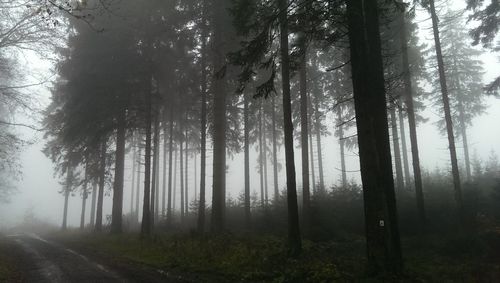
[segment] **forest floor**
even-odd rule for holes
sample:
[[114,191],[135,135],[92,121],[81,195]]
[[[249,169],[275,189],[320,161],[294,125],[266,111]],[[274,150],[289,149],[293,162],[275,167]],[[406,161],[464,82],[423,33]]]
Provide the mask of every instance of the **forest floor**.
[[[150,241],[141,241],[137,234],[112,235],[66,234],[53,235],[54,239],[77,250],[84,251],[90,255],[101,258],[108,258],[107,262],[128,262],[189,282],[377,282],[379,281],[366,278],[363,271],[365,263],[365,244],[361,237],[353,237],[354,240],[339,242],[316,242],[304,241],[302,255],[294,259],[287,257],[285,239],[272,236],[224,235],[215,237],[211,236],[200,237],[192,234],[174,235],[157,234]],[[447,235],[429,235],[419,238],[403,238],[402,242],[405,261],[405,273],[401,282],[500,282],[500,229],[494,229],[466,236],[457,234]]]
[[[287,257],[285,239],[273,236],[230,235],[200,237],[193,234],[168,235],[158,234],[148,241],[141,241],[138,234],[113,235],[84,233],[75,231],[53,233],[42,237],[29,234],[0,236],[0,282],[45,282],[41,278],[49,282],[110,282],[377,282],[381,280],[369,279],[364,275],[365,258],[364,254],[365,244],[361,237],[353,236],[351,241],[304,242],[302,255],[294,259]],[[500,229],[493,229],[467,236],[457,234],[449,235],[428,235],[421,238],[403,238],[402,243],[406,270],[401,282],[500,282]]]

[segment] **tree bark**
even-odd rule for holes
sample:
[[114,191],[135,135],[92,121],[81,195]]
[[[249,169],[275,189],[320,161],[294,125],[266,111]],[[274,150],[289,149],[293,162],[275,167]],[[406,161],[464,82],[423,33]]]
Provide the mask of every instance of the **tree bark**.
[[460,176],[458,165],[452,119],[450,110],[448,90],[441,47],[438,25],[438,20],[434,4],[434,0],[429,0],[429,4],[432,22],[436,54],[438,66],[439,79],[440,83],[444,113],[448,138],[453,180],[458,213],[459,219],[462,225],[465,225],[465,215],[463,206]]
[[404,86],[404,96],[409,126],[412,160],[417,207],[420,223],[420,229],[423,230],[426,221],[424,201],[422,179],[421,174],[419,152],[416,128],[416,123],[411,76],[408,54],[408,50],[406,34],[407,31],[406,26],[406,21],[404,17],[405,12],[404,11],[399,15],[400,23],[400,38],[402,53],[402,58]]
[[347,187],[347,174],[346,170],[345,153],[345,143],[343,127],[342,123],[343,119],[342,112],[342,106],[338,104],[337,115],[337,119],[339,122],[338,128],[339,138],[340,155],[341,167],[341,177],[342,187],[345,188]]
[[228,23],[227,20],[227,10],[228,4],[226,0],[217,0],[213,6],[213,10],[214,17],[213,22],[214,26],[213,33],[213,62],[214,66],[213,89],[214,100],[213,109],[213,122],[214,126],[213,133],[213,168],[212,221],[212,232],[219,233],[225,229],[225,205],[226,183],[225,177],[226,169],[226,109],[227,105],[226,100],[225,79],[222,74],[225,63],[225,53],[226,47],[224,29]]
[[264,209],[265,205],[264,182],[264,178],[263,169],[264,171],[263,164],[263,137],[262,130],[263,132],[262,117],[262,106],[263,102],[261,101],[260,100],[259,111],[259,124],[258,122],[259,128],[259,167],[260,187],[261,205]]
[[[151,179],[151,148],[152,130],[151,132],[152,124],[152,94],[150,88],[146,93],[146,123],[145,128],[146,126],[145,154],[144,152],[145,158],[144,184],[143,205],[143,211],[141,229],[141,238],[148,238],[151,234],[151,216],[150,197],[151,189],[150,191]],[[151,82],[148,82],[148,89],[150,86]]]
[[136,200],[135,207],[135,219],[136,223],[139,223],[139,211],[140,187],[140,178],[141,174],[140,172],[141,162],[142,158],[141,160],[142,151],[140,147],[141,146],[140,139],[139,137],[138,142],[139,150],[138,154],[137,163],[137,170],[136,175],[137,173],[136,186],[136,195],[135,202]]
[[166,210],[166,205],[167,175],[167,154],[168,150],[167,133],[167,127],[164,121],[163,126],[163,137],[164,135],[163,142],[163,176],[162,181],[163,179],[162,190],[162,205],[161,214],[164,218],[165,216]]
[[[277,201],[279,197],[278,175],[278,170],[277,149],[277,137],[276,130],[277,132],[276,125],[276,105],[274,95],[272,98],[272,124],[273,130],[272,134],[273,146],[273,169],[274,191],[274,200]],[[248,194],[250,194],[249,191]],[[250,202],[250,200],[247,201]]]
[[[150,203],[150,225],[152,230],[154,229],[156,222],[156,211],[157,207],[156,204],[157,200],[156,193],[157,187],[157,183],[158,167],[157,169],[158,162],[159,136],[159,125],[158,116],[156,112],[151,114],[154,115],[153,136],[153,146],[152,150],[153,154],[152,170],[151,184]],[[155,112],[156,110],[152,111]]]
[[315,103],[315,124],[317,148],[318,160],[318,167],[320,186],[319,190],[323,193],[325,192],[324,176],[323,171],[322,153],[321,134],[321,125],[318,101],[319,99],[317,91],[315,95],[316,96]]
[[200,150],[200,190],[198,214],[198,219],[197,223],[198,233],[202,234],[205,230],[205,195],[206,173],[206,142],[207,120],[207,99],[206,95],[207,89],[207,78],[206,63],[207,51],[206,49],[208,33],[208,29],[206,21],[207,4],[206,0],[203,0],[202,27],[202,34],[201,38],[202,42],[201,51],[201,108],[200,119],[201,125],[200,129],[201,133]]
[[86,189],[86,185],[85,187],[82,196],[82,206],[81,213],[80,226],[80,230],[84,230],[85,226],[85,222],[86,204],[87,197],[88,195]]
[[[186,126],[185,135],[186,138],[185,143],[185,170],[184,174],[185,178],[185,214],[186,218],[189,212],[189,199],[188,182],[189,176],[188,172],[189,166],[188,147],[188,133],[187,128]],[[186,115],[186,123],[187,121],[187,113]]]
[[97,203],[96,219],[95,230],[96,232],[100,232],[102,229],[103,208],[104,194],[105,181],[106,165],[106,141],[104,140],[101,145],[100,156],[99,182],[99,189]]
[[92,229],[95,227],[95,215],[96,205],[97,195],[96,197],[97,191],[97,187],[95,183],[93,183],[92,194],[91,206],[90,225]]
[[359,149],[360,164],[364,198],[365,226],[367,249],[367,270],[369,274],[375,275],[388,273],[400,274],[403,266],[401,251],[393,176],[386,104],[386,99],[379,27],[378,10],[378,1],[351,0],[347,2],[347,17],[349,34],[351,65]]
[[179,115],[180,126],[179,127],[179,132],[181,133],[180,142],[180,150],[179,148],[180,156],[180,169],[179,167],[180,175],[180,208],[180,212],[181,222],[185,221],[184,220],[185,209],[184,190],[184,165],[183,167],[184,161],[184,152],[183,143],[184,145],[183,126],[182,115]]
[[117,135],[116,145],[115,162],[115,173],[114,178],[113,197],[112,218],[111,229],[111,233],[122,233],[122,222],[123,200],[124,171],[125,151],[125,128],[126,110],[122,109],[119,114],[117,124],[118,122]]
[[[173,159],[173,132],[174,128],[173,117],[174,117],[173,112],[173,108],[174,107],[170,106],[169,123],[169,147],[168,149],[169,153],[169,157],[168,184],[168,190],[167,211],[166,215],[167,219],[167,226],[171,228],[172,220],[172,203],[173,205],[172,196],[172,185],[173,163],[172,165]],[[175,181],[174,183],[174,188],[175,186]]]
[[249,110],[248,99],[246,95],[243,96],[244,102],[244,174],[245,178],[244,182],[245,182],[244,200],[245,222],[246,229],[250,229],[251,225],[251,221],[250,198],[250,171],[249,148]]
[[65,187],[64,196],[64,202],[63,215],[62,230],[66,230],[67,228],[67,219],[68,209],[69,197],[71,190],[71,184],[73,177],[73,173],[71,165],[69,165],[67,171],[67,175]]
[[398,128],[397,125],[395,109],[395,105],[393,104],[389,110],[390,114],[391,125],[392,131],[393,146],[395,166],[396,172],[396,188],[401,191],[404,187],[403,171],[402,166],[400,149],[399,142]]
[[[136,145],[134,141],[133,142],[132,147],[133,147],[132,166],[132,177],[131,184],[130,189],[131,187],[130,206],[130,217],[131,215],[131,218],[134,213],[134,191],[135,181],[136,161],[137,156]],[[134,139],[133,136],[132,139]]]
[[403,165],[404,175],[404,180],[405,186],[409,186],[411,182],[411,177],[409,169],[409,163],[407,151],[406,135],[404,121],[404,116],[401,107],[398,107],[398,111],[399,125],[400,129],[399,130],[400,133],[401,147]]
[[[307,88],[306,65],[306,48],[305,39],[300,39],[301,43],[301,48],[303,53],[300,58],[299,77],[300,108],[301,142],[302,183],[303,187],[302,190],[303,212],[303,222],[305,230],[309,233],[309,224],[311,220],[310,215],[310,195],[309,172],[308,136],[309,132],[308,125],[308,105]],[[299,36],[303,37],[305,36],[302,31]]]
[[288,247],[290,256],[298,256],[301,252],[302,246],[300,233],[296,186],[296,182],[294,158],[293,131],[292,114],[290,90],[290,81],[288,37],[287,0],[279,0],[279,6],[280,44],[280,50],[282,65],[282,81],[283,103],[284,127],[285,158],[286,162],[287,190],[288,229]]

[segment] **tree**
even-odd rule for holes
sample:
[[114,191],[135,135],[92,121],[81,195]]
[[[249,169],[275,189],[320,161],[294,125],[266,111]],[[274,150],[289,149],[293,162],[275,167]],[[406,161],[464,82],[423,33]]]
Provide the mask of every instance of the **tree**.
[[401,251],[392,168],[386,107],[386,100],[379,28],[379,6],[377,2],[371,1],[353,0],[355,1],[347,1],[347,19],[349,34],[350,51],[354,97],[359,148],[359,152],[365,211],[365,221],[367,244],[368,272],[374,274],[393,273],[397,274],[401,272],[403,265]]
[[436,57],[438,65],[438,69],[440,88],[442,99],[444,114],[444,118],[446,125],[446,130],[448,138],[448,143],[449,147],[453,181],[455,193],[455,199],[457,203],[458,216],[463,226],[465,219],[462,197],[462,191],[457,158],[454,132],[453,127],[453,123],[451,114],[449,97],[447,81],[442,51],[438,22],[438,17],[436,12],[434,0],[428,0],[428,6],[431,16],[435,47]]
[[[455,136],[462,138],[466,180],[471,182],[471,170],[468,137],[467,134],[468,127],[472,125],[472,119],[477,116],[483,113],[486,108],[484,100],[482,81],[483,70],[481,61],[478,58],[480,52],[468,46],[467,41],[464,40],[467,36],[464,30],[460,28],[461,22],[461,17],[457,16],[456,12],[448,11],[444,17],[448,20],[446,25],[441,27],[442,50],[444,57],[443,63],[447,66],[445,73],[450,86],[449,90],[450,100],[450,107],[452,121],[455,128]],[[440,130],[445,130],[445,124],[442,120],[438,123]],[[439,105],[441,102],[440,98],[433,96],[435,104]],[[435,80],[433,89],[438,90],[438,85]]]

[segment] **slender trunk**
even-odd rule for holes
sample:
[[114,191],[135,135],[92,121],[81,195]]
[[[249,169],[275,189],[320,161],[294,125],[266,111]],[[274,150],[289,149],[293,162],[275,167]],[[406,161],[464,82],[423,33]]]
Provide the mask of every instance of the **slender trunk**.
[[136,183],[136,187],[135,208],[135,219],[136,223],[139,223],[139,211],[140,187],[140,178],[141,174],[140,171],[142,156],[141,158],[141,153],[140,142],[138,141],[139,150],[138,154],[137,163],[137,172],[135,172],[133,173],[137,175]]
[[382,274],[387,273],[400,274],[403,268],[393,176],[386,104],[386,99],[380,37],[377,1],[353,0],[347,2],[347,18],[349,33],[351,67],[358,139],[360,163],[364,200],[366,241],[367,245],[367,270],[369,274]]
[[389,111],[390,113],[391,126],[392,130],[393,145],[394,157],[396,173],[396,188],[401,191],[404,187],[403,171],[402,166],[400,150],[399,142],[399,138],[397,125],[395,109],[395,105],[392,105]]
[[194,154],[194,188],[194,200],[196,204],[198,201],[197,194],[198,196],[197,185],[198,184],[197,177],[197,148]]
[[404,123],[404,116],[401,107],[398,107],[398,114],[400,131],[401,148],[403,165],[404,175],[404,184],[405,186],[409,186],[411,182],[411,177],[409,169],[409,163],[407,151],[406,135]]
[[205,193],[206,171],[206,139],[207,119],[206,115],[207,109],[207,99],[206,95],[207,89],[207,83],[206,60],[207,52],[206,48],[208,33],[208,29],[206,21],[206,11],[207,5],[206,0],[203,0],[202,26],[201,69],[201,108],[200,119],[201,125],[200,129],[201,133],[200,146],[201,146],[200,153],[200,190],[198,214],[197,229],[200,234],[204,233],[205,229]]
[[315,96],[316,96],[315,103],[315,126],[317,147],[317,151],[318,167],[320,186],[319,190],[323,193],[325,192],[324,176],[323,171],[322,152],[321,131],[321,123],[318,102],[319,100],[318,95],[319,95],[316,91]]
[[[406,109],[408,117],[409,128],[411,149],[413,170],[415,188],[417,208],[419,216],[421,230],[424,228],[426,219],[425,212],[422,179],[421,174],[418,143],[416,128],[416,124],[411,77],[408,55],[408,50],[406,34],[407,31],[406,26],[406,22],[404,16],[405,12],[404,11],[399,15],[400,23],[400,38],[402,53],[402,65],[404,77],[404,94]],[[407,176],[409,176],[408,172]]]
[[245,222],[246,229],[250,229],[251,223],[250,199],[250,176],[249,143],[249,120],[248,99],[246,94],[243,98],[244,100],[244,176],[245,180],[244,181],[245,185],[244,198]]
[[[311,186],[313,190],[313,193],[317,193],[316,179],[315,164],[314,150],[313,139],[313,134],[310,130],[308,135],[309,137],[309,153],[310,161],[311,181]],[[312,123],[310,123],[310,127],[312,130]],[[310,122],[312,122],[311,119]]]
[[174,215],[176,211],[176,205],[177,187],[177,174],[178,156],[178,151],[176,148],[174,155],[175,153],[174,168],[174,174],[173,172],[174,177],[173,184],[174,184],[173,191],[173,203],[172,208]]
[[116,142],[115,165],[115,171],[114,180],[113,195],[112,218],[111,229],[111,233],[122,233],[122,222],[123,200],[124,173],[125,151],[125,127],[126,111],[124,108],[119,115],[118,120],[117,137]]
[[449,147],[452,171],[453,180],[459,218],[462,225],[465,225],[465,217],[462,198],[461,185],[460,177],[457,158],[451,113],[450,109],[448,92],[445,72],[438,26],[438,18],[435,9],[434,0],[429,0],[430,11],[431,15],[437,61],[438,65],[439,79],[441,88],[442,100],[448,138]]
[[266,126],[266,122],[265,109],[263,108],[262,116],[263,124],[263,130],[262,134],[263,140],[263,161],[264,183],[265,204],[267,208],[269,202],[268,194],[268,190],[267,161],[267,145]]
[[95,231],[100,232],[102,229],[103,208],[104,192],[105,181],[106,165],[106,141],[103,141],[101,145],[99,167],[100,165],[99,174],[99,189],[97,201],[97,207],[96,216]]
[[465,122],[465,115],[463,107],[462,102],[459,102],[459,109],[460,129],[462,137],[462,138],[464,153],[464,158],[466,170],[466,173],[467,181],[471,181],[471,171],[470,160],[468,144],[467,131],[467,126]]
[[[307,233],[309,232],[309,225],[311,220],[310,215],[310,195],[309,172],[308,135],[309,131],[308,126],[308,105],[307,88],[306,65],[306,50],[305,39],[300,39],[303,42],[301,48],[303,53],[300,59],[299,80],[300,106],[300,116],[301,136],[302,180],[303,189],[302,190],[303,212],[303,221],[304,227]],[[303,37],[305,36],[302,32],[299,36]]]
[[167,134],[167,127],[165,123],[163,125],[163,137],[164,135],[163,142],[163,176],[162,181],[163,179],[162,190],[162,205],[161,214],[164,218],[165,217],[166,211],[166,198],[167,178],[167,153],[168,149]]
[[[141,230],[141,238],[149,237],[151,233],[151,215],[152,211],[150,207],[150,197],[151,189],[150,191],[151,179],[151,145],[152,133],[151,129],[152,125],[152,97],[151,88],[146,93],[146,129],[145,152],[144,154],[145,158],[144,184],[143,205],[143,210]],[[148,82],[148,89],[150,86],[151,82]]]
[[86,202],[88,194],[87,193],[86,188],[84,188],[84,191],[82,195],[82,206],[81,213],[80,226],[80,230],[84,230],[85,226],[85,220],[86,206]]
[[179,149],[180,155],[180,169],[179,167],[180,175],[180,210],[181,222],[185,221],[184,220],[185,208],[184,203],[185,205],[184,196],[184,165],[183,167],[184,161],[184,151],[183,147],[184,143],[183,129],[183,125],[182,116],[179,117],[180,122],[180,126],[179,131],[181,133],[180,144],[180,151]]
[[160,211],[160,193],[159,195],[160,187],[160,150],[161,152],[160,139],[161,132],[160,128],[159,121],[157,122],[158,124],[156,129],[155,138],[156,138],[155,143],[156,143],[155,148],[155,194],[154,217],[155,223],[158,223],[159,219]]
[[339,130],[338,128],[339,142],[340,151],[341,171],[341,175],[342,187],[345,188],[347,187],[347,174],[346,170],[345,153],[345,143],[343,127],[342,123],[343,119],[342,113],[342,109],[341,105],[338,105],[337,114],[337,118],[339,125],[338,124]]
[[157,161],[159,146],[159,124],[158,117],[157,113],[151,113],[154,115],[153,134],[153,139],[152,156],[153,154],[151,181],[150,205],[150,226],[153,231],[156,223],[156,202],[157,200],[156,196],[157,180],[158,170],[157,166],[158,162]]
[[[274,191],[274,200],[277,201],[279,197],[278,175],[278,171],[277,150],[277,135],[276,130],[277,132],[276,123],[276,105],[274,95],[272,98],[272,126],[273,130],[272,134],[273,146],[273,169]],[[249,194],[249,190],[248,188],[248,192]]]
[[263,128],[262,121],[262,101],[260,101],[259,110],[259,168],[260,186],[261,206],[265,208],[265,196],[264,191],[263,162],[263,137],[262,132]]
[[93,229],[95,226],[95,214],[96,204],[97,196],[96,198],[97,191],[97,187],[95,183],[93,183],[92,194],[91,207],[90,224],[91,228]]
[[136,144],[132,144],[133,148],[132,167],[132,177],[131,184],[130,189],[131,187],[130,206],[130,214],[131,216],[134,215],[134,195],[135,179],[136,163],[137,153],[136,148]]
[[298,256],[301,252],[302,247],[301,240],[297,200],[296,182],[294,158],[293,132],[292,113],[290,90],[290,79],[288,41],[288,37],[287,0],[279,0],[280,50],[282,65],[282,80],[283,102],[284,128],[285,157],[286,163],[287,189],[288,228],[288,246],[290,256]]
[[185,178],[185,213],[186,217],[187,217],[189,210],[189,199],[188,182],[189,176],[188,172],[189,166],[188,161],[189,163],[188,152],[188,132],[186,127],[185,134],[186,139],[185,158],[185,170],[184,174]]
[[[172,107],[170,107],[169,122],[169,147],[168,149],[169,153],[169,157],[168,184],[168,189],[167,210],[166,214],[167,220],[167,226],[170,227],[172,223],[172,189],[172,175],[173,163],[172,165],[173,159],[173,132],[174,128],[173,117],[174,117],[173,112],[174,112]],[[174,182],[174,188],[175,186],[175,180]]]
[[64,199],[63,218],[62,226],[62,230],[66,230],[67,228],[67,216],[68,210],[69,196],[72,188],[73,172],[71,167],[68,167],[67,172],[66,185],[65,183]]

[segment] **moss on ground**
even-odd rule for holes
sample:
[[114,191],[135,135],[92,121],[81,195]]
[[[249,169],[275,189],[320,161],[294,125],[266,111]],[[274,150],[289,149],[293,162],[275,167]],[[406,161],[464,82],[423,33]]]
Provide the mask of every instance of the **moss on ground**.
[[[275,282],[378,282],[364,277],[364,244],[362,240],[355,240],[347,242],[328,242],[316,243],[305,241],[303,253],[299,258],[288,258],[284,239],[271,236],[243,236],[229,235],[200,237],[188,234],[175,236],[158,234],[151,240],[143,241],[136,234],[112,235],[95,235],[89,234],[82,237],[66,237],[59,235],[59,240],[78,243],[86,248],[108,253],[115,257],[157,268],[181,272],[215,275],[230,282],[242,281]],[[489,282],[500,274],[500,261],[495,256],[495,245],[500,243],[500,234],[484,236],[451,236],[447,237],[427,236],[422,239],[403,239],[403,247],[406,269],[402,282]]]

